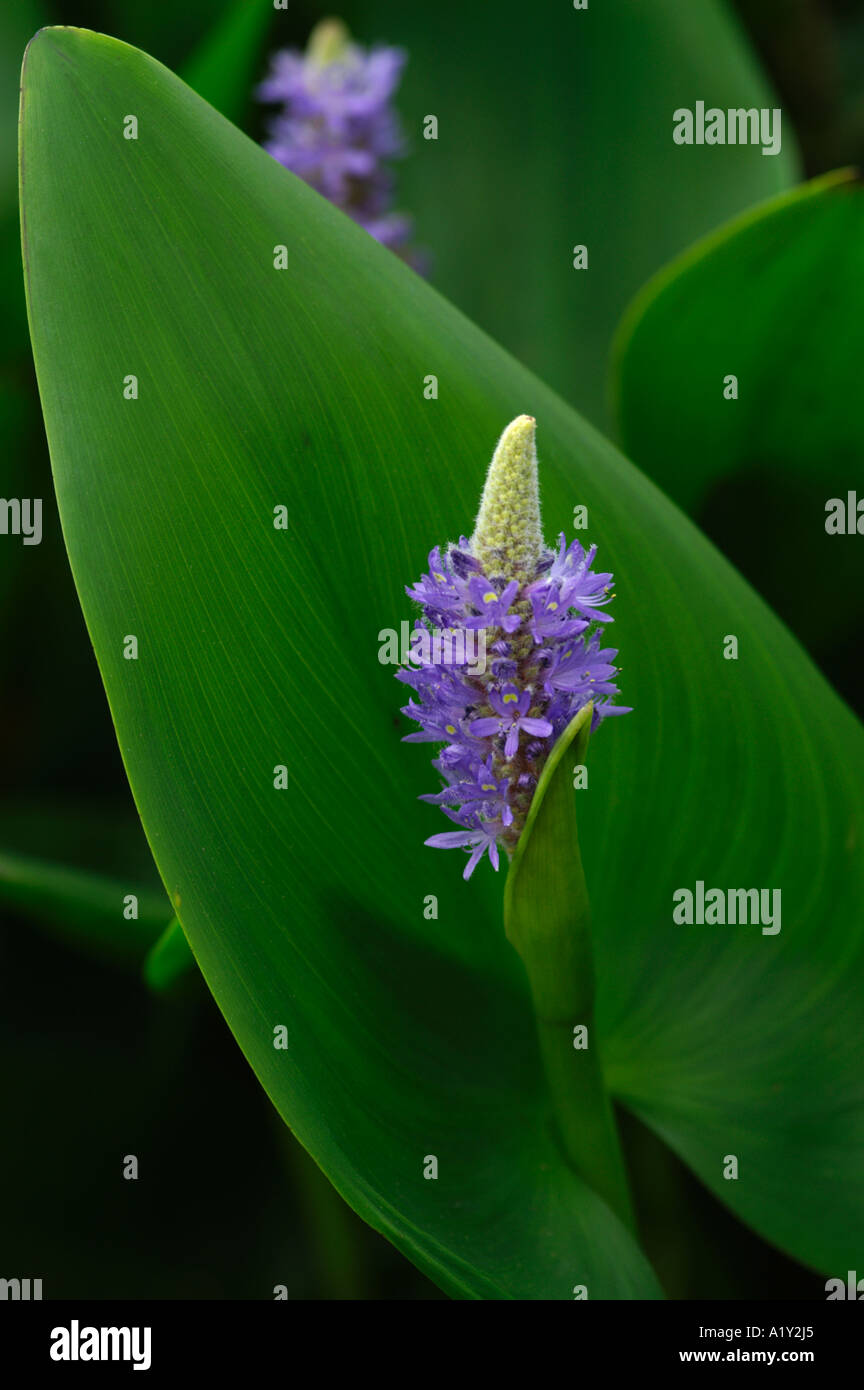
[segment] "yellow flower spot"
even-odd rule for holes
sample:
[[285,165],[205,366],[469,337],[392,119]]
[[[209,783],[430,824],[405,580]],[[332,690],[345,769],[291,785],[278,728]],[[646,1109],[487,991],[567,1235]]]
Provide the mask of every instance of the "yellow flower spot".
[[445,726],[445,732],[452,735],[456,732],[455,726],[451,725]]
[[514,693],[510,693],[503,696],[503,703],[516,702],[518,703],[518,695]]
[[491,592],[484,594],[483,599],[485,604],[496,602],[498,597],[497,593]]

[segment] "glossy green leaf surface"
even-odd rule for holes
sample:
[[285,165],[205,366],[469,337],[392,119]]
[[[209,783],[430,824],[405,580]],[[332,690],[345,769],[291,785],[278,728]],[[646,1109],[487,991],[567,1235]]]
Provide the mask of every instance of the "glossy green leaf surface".
[[[415,798],[435,785],[426,750],[401,743],[403,690],[379,659],[380,632],[411,616],[403,587],[421,573],[429,547],[470,527],[491,449],[504,423],[523,410],[537,416],[546,537],[570,530],[574,505],[588,506],[589,534],[618,582],[615,631],[630,714],[592,740],[590,789],[579,803],[581,845],[592,896],[601,1047],[612,1087],[689,1159],[704,1180],[762,1233],[809,1263],[841,1267],[860,1245],[863,1197],[856,1182],[864,1085],[854,1052],[862,1024],[862,731],[779,623],[692,525],[606,441],[398,261],[277,165],[158,64],[123,45],[79,30],[43,31],[25,64],[22,150],[25,253],[34,348],[66,542],[137,805],[160,872],[208,985],[272,1101],[346,1199],[451,1293],[473,1297],[569,1298],[578,1283],[593,1297],[653,1297],[658,1289],[635,1243],[601,1200],[569,1170],[553,1142],[525,978],[502,929],[502,882],[484,865],[466,885],[461,856],[422,847],[442,820]],[[783,888],[783,933],[673,925],[672,892],[694,882]],[[722,1181],[723,1155],[741,1152],[741,1181]],[[122,140],[124,112],[139,114],[139,141]],[[740,660],[723,660],[723,635],[739,634]],[[427,374],[439,377],[439,400],[423,398]],[[128,373],[139,377],[138,399],[122,395]],[[123,658],[127,635],[138,636],[138,660]],[[423,1179],[428,1155],[438,1158],[438,1180]]]

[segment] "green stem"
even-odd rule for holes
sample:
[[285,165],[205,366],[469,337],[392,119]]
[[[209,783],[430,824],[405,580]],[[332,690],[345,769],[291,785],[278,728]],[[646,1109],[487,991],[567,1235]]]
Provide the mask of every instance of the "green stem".
[[[631,1231],[635,1231],[635,1219],[627,1175],[612,1103],[604,1083],[593,1010],[588,1004],[571,1012],[564,1020],[542,1017],[535,997],[536,1020],[541,1051],[556,1126],[564,1151],[574,1168],[610,1206]],[[587,1029],[587,1048],[574,1048],[574,1018]]]
[[527,823],[509,871],[505,897],[505,931],[523,961],[530,986],[541,1053],[556,1130],[563,1149],[574,1169],[609,1205],[632,1232],[636,1230],[632,1201],[612,1103],[604,1082],[595,1018],[590,908],[575,823],[574,796],[562,759],[583,763],[587,747],[591,707],[577,717],[553,749],[538,786]]

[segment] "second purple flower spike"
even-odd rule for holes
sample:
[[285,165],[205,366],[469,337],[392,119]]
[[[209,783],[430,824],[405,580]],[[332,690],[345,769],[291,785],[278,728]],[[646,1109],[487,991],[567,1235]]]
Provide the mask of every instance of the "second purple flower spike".
[[402,255],[412,229],[410,219],[392,210],[393,178],[387,163],[403,154],[404,141],[392,102],[407,55],[400,49],[380,46],[366,50],[352,42],[345,26],[336,20],[324,20],[313,30],[305,53],[287,49],[275,55],[270,76],[259,86],[258,95],[265,102],[281,103],[282,109],[272,118],[265,148],[280,162],[353,219],[381,243]]

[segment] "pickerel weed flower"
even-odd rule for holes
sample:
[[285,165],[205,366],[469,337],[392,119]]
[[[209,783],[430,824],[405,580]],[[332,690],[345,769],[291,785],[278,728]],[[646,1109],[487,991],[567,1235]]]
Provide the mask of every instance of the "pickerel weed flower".
[[270,76],[259,86],[258,95],[265,102],[281,103],[283,108],[272,120],[264,147],[284,166],[341,209],[385,246],[400,252],[410,236],[411,220],[392,211],[393,179],[386,162],[403,154],[403,137],[390,101],[398,84],[406,56],[400,49],[378,46],[367,51],[351,42],[347,29],[337,20],[324,20],[313,30],[305,53],[289,49],[274,55]]
[[496,448],[487,477],[472,538],[429,553],[429,572],[405,592],[423,608],[415,625],[434,629],[483,629],[488,657],[484,673],[458,660],[459,644],[450,644],[441,660],[399,669],[397,679],[413,687],[418,695],[401,711],[422,726],[404,741],[444,744],[433,765],[442,778],[442,790],[420,798],[439,806],[455,829],[431,837],[425,844],[440,848],[463,848],[471,853],[463,876],[467,879],[486,852],[497,870],[500,847],[512,855],[523,829],[540,774],[554,744],[578,712],[592,700],[592,732],[605,717],[629,712],[614,703],[617,650],[601,645],[612,593],[612,574],[593,571],[596,550],[560,536],[557,551],[545,547],[541,529],[534,418],[522,414],[506,428]]

